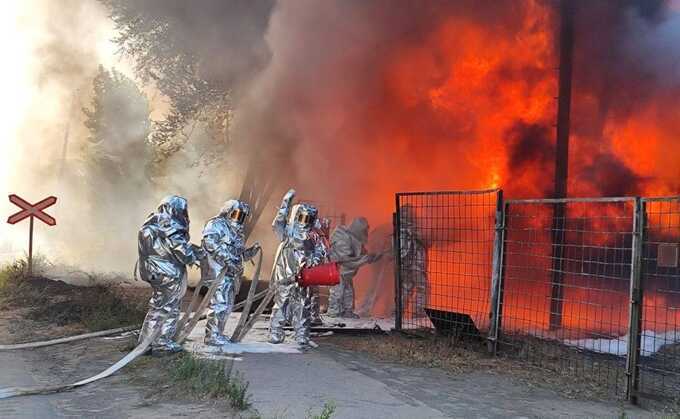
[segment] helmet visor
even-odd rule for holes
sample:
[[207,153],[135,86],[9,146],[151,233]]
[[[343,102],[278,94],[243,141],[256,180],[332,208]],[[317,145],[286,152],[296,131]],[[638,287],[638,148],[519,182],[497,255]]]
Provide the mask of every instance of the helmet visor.
[[314,216],[311,214],[304,212],[299,212],[296,218],[296,222],[303,225],[310,225],[312,224],[314,220]]
[[229,217],[230,220],[238,224],[242,224],[244,223],[247,216],[247,212],[239,208],[236,208],[230,212]]

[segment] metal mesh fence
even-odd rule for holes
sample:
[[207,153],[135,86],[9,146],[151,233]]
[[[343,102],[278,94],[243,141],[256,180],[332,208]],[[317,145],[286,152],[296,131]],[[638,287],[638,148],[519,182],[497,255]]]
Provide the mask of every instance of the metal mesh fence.
[[397,204],[395,238],[399,251],[396,258],[397,286],[397,328],[435,332],[449,336],[470,336],[479,338],[484,337],[489,326],[490,277],[491,273],[495,223],[494,217],[500,192],[492,190],[486,191],[424,193],[404,193],[396,195]]
[[470,192],[397,194],[395,221],[397,300],[396,329],[425,331],[448,335],[486,337],[493,352],[548,369],[637,402],[639,396],[649,399],[680,399],[680,198],[627,198],[512,200],[503,202],[501,191],[474,191]]
[[680,224],[680,198],[653,198],[644,200],[645,221],[642,258],[642,276],[641,280],[642,296],[642,318],[640,332],[639,391],[644,395],[677,397],[680,392],[680,269],[679,262]]
[[505,213],[505,236],[503,258],[502,302],[500,306],[500,319],[499,350],[501,354],[520,357],[533,364],[570,373],[611,388],[617,393],[623,393],[625,389],[629,297],[632,250],[634,199],[613,199],[609,200],[565,200],[507,201]]

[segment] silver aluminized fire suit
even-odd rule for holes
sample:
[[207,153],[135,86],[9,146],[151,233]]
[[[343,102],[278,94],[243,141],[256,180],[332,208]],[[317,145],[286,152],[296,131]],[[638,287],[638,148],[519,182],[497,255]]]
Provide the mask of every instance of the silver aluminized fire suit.
[[327,314],[331,317],[359,318],[354,312],[354,294],[353,279],[361,266],[378,260],[381,255],[366,254],[365,245],[368,240],[368,222],[365,217],[354,218],[349,226],[340,225],[333,232],[331,239],[330,259],[339,264],[340,272],[340,283],[331,289]]
[[230,339],[224,335],[224,328],[233,308],[235,295],[235,284],[240,280],[243,273],[243,262],[252,259],[260,249],[260,245],[256,243],[249,248],[245,248],[244,233],[243,229],[245,220],[250,213],[250,209],[247,204],[235,199],[227,201],[218,215],[207,222],[203,230],[202,247],[207,255],[201,266],[201,276],[208,288],[216,280],[223,270],[227,271],[211,300],[204,340],[206,344],[220,346],[229,343]]
[[161,327],[161,333],[151,346],[153,350],[179,352],[182,348],[173,340],[180,311],[180,303],[186,291],[187,284],[186,275],[186,266],[196,263],[202,255],[202,250],[189,242],[189,219],[186,199],[178,196],[169,196],[162,200],[156,212],[149,215],[138,233],[139,271],[141,278],[152,286],[153,292],[149,304],[149,310],[145,318],[139,337],[139,343],[157,327]]
[[285,336],[283,328],[286,322],[290,322],[295,330],[295,341],[302,346],[307,346],[309,342],[309,335],[311,323],[311,301],[308,289],[299,286],[296,280],[303,268],[317,265],[322,261],[326,250],[322,246],[321,241],[314,241],[310,234],[313,227],[318,210],[313,206],[308,204],[297,204],[291,208],[292,201],[295,195],[295,190],[290,190],[285,196],[272,225],[274,231],[281,242],[276,253],[270,286],[275,287],[274,306],[272,312],[270,328],[270,343],[280,343],[284,341]]
[[[320,263],[325,263],[329,261],[328,251],[330,250],[329,232],[331,223],[329,219],[325,218],[321,218],[317,220],[310,236],[316,242],[321,242],[316,246],[324,249],[324,250]],[[311,309],[312,325],[322,325],[323,323],[320,313],[320,291],[319,286],[311,286],[313,287],[308,287],[311,301]]]
[[[425,317],[426,315],[424,310],[427,297],[426,293],[427,269],[427,256],[426,247],[418,232],[415,212],[410,205],[404,205],[400,210],[400,242],[401,250],[400,255],[401,259],[402,297],[402,309],[404,313],[409,313],[413,317]],[[407,306],[410,302],[415,306],[412,307]]]

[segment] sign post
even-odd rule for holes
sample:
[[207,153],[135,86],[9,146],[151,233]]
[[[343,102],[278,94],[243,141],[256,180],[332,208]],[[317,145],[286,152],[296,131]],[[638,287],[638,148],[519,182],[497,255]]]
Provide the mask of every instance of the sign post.
[[28,276],[32,277],[33,243],[34,217],[36,217],[46,224],[50,226],[56,225],[56,220],[48,214],[43,211],[45,209],[53,205],[57,202],[57,198],[53,196],[44,199],[35,204],[31,204],[17,195],[13,194],[9,196],[9,201],[22,209],[20,211],[10,216],[7,221],[10,224],[15,224],[29,217],[29,240],[28,263]]

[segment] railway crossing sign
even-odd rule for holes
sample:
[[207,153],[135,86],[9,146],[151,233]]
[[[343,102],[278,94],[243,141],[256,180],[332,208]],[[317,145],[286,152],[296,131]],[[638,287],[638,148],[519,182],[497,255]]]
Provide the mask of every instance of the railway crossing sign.
[[30,218],[29,235],[28,270],[28,276],[32,276],[32,259],[33,237],[34,218],[37,218],[46,224],[50,226],[56,225],[56,220],[51,216],[43,211],[57,202],[57,198],[53,196],[44,199],[34,204],[32,204],[15,194],[12,194],[8,196],[10,202],[18,206],[21,210],[10,216],[7,221],[10,224],[15,224],[27,218]]

